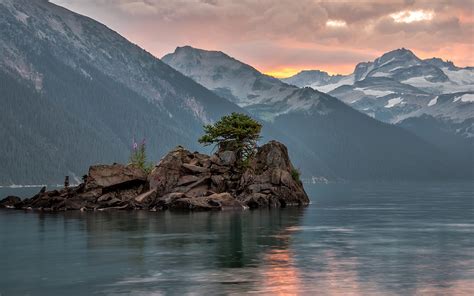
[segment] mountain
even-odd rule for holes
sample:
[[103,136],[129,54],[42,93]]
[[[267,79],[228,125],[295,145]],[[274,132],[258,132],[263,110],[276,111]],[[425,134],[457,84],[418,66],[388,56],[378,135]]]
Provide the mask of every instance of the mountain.
[[318,70],[304,70],[291,77],[282,79],[280,79],[284,82],[288,84],[297,86],[301,88],[312,85],[316,86],[320,86],[337,84],[345,76],[341,75],[330,75],[326,72]]
[[[421,59],[408,49],[399,49],[387,53],[371,62],[359,63],[352,74],[343,76],[330,76],[322,78],[314,76],[315,80],[307,80],[307,70],[283,81],[302,87],[308,86],[336,97],[352,107],[370,116],[382,121],[402,126],[440,148],[448,155],[458,156],[458,161],[468,161],[474,166],[474,100],[474,68],[470,67],[462,68],[456,66],[451,62],[442,60],[438,58]],[[458,144],[450,146],[454,149],[446,150],[446,141]],[[436,137],[427,137],[426,134],[439,135]]]
[[310,157],[299,155],[293,155],[299,164],[304,164],[303,168],[306,175],[321,176],[353,180],[396,179],[404,180],[415,179],[473,177],[469,167],[451,163],[439,149],[401,128],[380,122],[353,109],[331,96],[310,88],[302,88],[282,82],[272,77],[263,74],[251,67],[219,51],[207,51],[186,46],[179,47],[172,53],[164,56],[162,60],[177,70],[218,94],[229,99],[285,135],[290,140],[288,144],[290,151],[301,149],[309,153]]
[[[371,62],[359,63],[352,74],[331,76],[326,73],[317,70],[311,71],[303,71],[290,78],[282,79],[282,81],[301,87],[307,86],[331,94],[357,109],[369,115],[385,122],[396,123],[408,117],[420,115],[420,110],[424,114],[440,117],[439,113],[433,108],[425,108],[431,107],[438,96],[446,94],[468,95],[474,92],[474,68],[470,67],[462,68],[457,67],[451,62],[435,58],[423,60],[419,58],[409,50],[401,48],[387,53]],[[474,104],[464,104],[462,108],[467,108],[471,112],[458,112],[455,107],[449,107],[449,111],[443,112],[443,117],[450,120],[461,121],[474,117]],[[452,100],[453,105],[457,106],[463,103],[470,103],[474,101],[466,99],[458,100]],[[307,73],[316,71],[326,75],[312,76],[313,80],[309,79]]]
[[66,174],[77,180],[84,174],[91,163],[127,162],[133,137],[139,140],[146,138],[150,159],[157,160],[167,151],[180,143],[192,149],[198,149],[197,140],[203,124],[212,122],[231,111],[244,112],[241,108],[232,103],[217,96],[212,92],[176,71],[161,61],[100,23],[45,1],[13,0],[0,0],[0,105],[0,139],[0,185],[60,183]]
[[[472,91],[474,82],[474,68],[470,67],[462,68],[457,67],[451,62],[442,60],[438,58],[434,58],[422,60],[409,50],[403,48],[388,52],[371,62],[364,62],[357,64],[353,73],[348,75],[330,75],[325,72],[317,70],[306,70],[288,78],[282,79],[282,81],[301,87],[308,86],[325,92],[329,92],[342,85],[351,85],[358,81],[370,78],[381,77],[389,78],[405,84],[417,87],[429,93],[437,94],[468,91]],[[319,73],[323,74],[313,76],[312,79],[308,79],[308,73]]]

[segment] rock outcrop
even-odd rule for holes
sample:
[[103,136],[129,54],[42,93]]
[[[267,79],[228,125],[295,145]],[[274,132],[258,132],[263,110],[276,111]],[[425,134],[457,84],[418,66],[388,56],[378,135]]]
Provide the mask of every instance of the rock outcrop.
[[165,156],[148,176],[140,169],[129,165],[98,165],[90,167],[89,172],[83,183],[76,187],[50,191],[43,190],[32,198],[23,200],[13,197],[8,197],[0,202],[0,207],[23,209],[38,209],[50,211],[79,210],[88,210],[139,209],[156,211],[161,210],[213,210],[270,207],[303,206],[308,204],[309,200],[294,168],[289,159],[287,148],[279,142],[272,141],[259,148],[255,156],[245,164],[239,163],[234,151],[220,151],[211,156],[195,152],[193,153],[179,146]]

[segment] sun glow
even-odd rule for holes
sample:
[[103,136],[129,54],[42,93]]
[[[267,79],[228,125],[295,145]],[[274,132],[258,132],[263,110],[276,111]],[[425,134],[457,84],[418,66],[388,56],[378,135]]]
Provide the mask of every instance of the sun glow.
[[326,26],[331,27],[337,28],[346,27],[347,25],[347,23],[345,21],[341,20],[329,20],[326,22]]
[[395,13],[390,14],[390,17],[397,23],[409,23],[423,21],[427,21],[432,20],[434,16],[434,12],[430,11],[419,10],[416,10],[412,11],[402,11]]
[[280,68],[282,69],[278,69],[267,71],[265,71],[264,74],[277,78],[285,78],[290,77],[300,72],[300,69],[294,68]]

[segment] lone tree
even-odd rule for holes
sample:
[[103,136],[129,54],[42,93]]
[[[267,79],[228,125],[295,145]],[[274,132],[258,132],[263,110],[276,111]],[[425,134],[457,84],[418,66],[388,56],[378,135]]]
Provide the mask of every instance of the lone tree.
[[247,115],[239,113],[232,113],[231,115],[225,116],[213,125],[205,125],[204,128],[205,134],[199,139],[199,143],[206,145],[216,144],[220,151],[229,150],[235,151],[237,154],[237,158],[241,160],[246,160],[254,154],[256,148],[257,142],[260,138],[260,133],[262,128],[261,124]]

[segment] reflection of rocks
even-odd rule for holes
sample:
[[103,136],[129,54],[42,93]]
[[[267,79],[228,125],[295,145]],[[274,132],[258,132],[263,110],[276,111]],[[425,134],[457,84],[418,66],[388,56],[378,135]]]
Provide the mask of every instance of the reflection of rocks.
[[[134,291],[151,288],[147,291],[159,292],[163,294],[212,294],[219,290],[224,294],[243,294],[247,291],[259,291],[267,259],[266,254],[275,250],[289,249],[293,241],[286,234],[286,229],[297,227],[301,221],[306,208],[292,207],[283,210],[265,209],[254,211],[237,211],[173,212],[151,213],[147,211],[124,212],[120,211],[90,214],[78,212],[68,212],[63,215],[55,215],[51,217],[68,217],[64,224],[71,225],[71,219],[77,219],[82,227],[87,233],[85,237],[85,245],[93,255],[114,250],[123,257],[118,256],[120,262],[133,270],[131,274],[119,275],[120,285],[108,285],[104,294],[118,294],[124,291]],[[184,279],[188,285],[175,284]],[[146,284],[142,284],[148,279],[154,279]],[[94,257],[91,264],[98,264]]]
[[56,211],[61,210],[87,210],[136,209],[159,210],[171,209],[202,210],[243,209],[243,208],[300,206],[308,204],[309,200],[300,181],[292,177],[293,167],[289,159],[286,147],[274,140],[258,149],[256,156],[245,166],[239,165],[235,153],[231,151],[221,151],[211,156],[198,153],[192,153],[179,146],[165,156],[148,176],[136,167],[117,164],[91,166],[85,182],[74,188],[68,188],[46,192],[43,190],[32,198],[22,201],[10,197],[0,202],[0,207],[11,207],[21,209],[31,208]]

